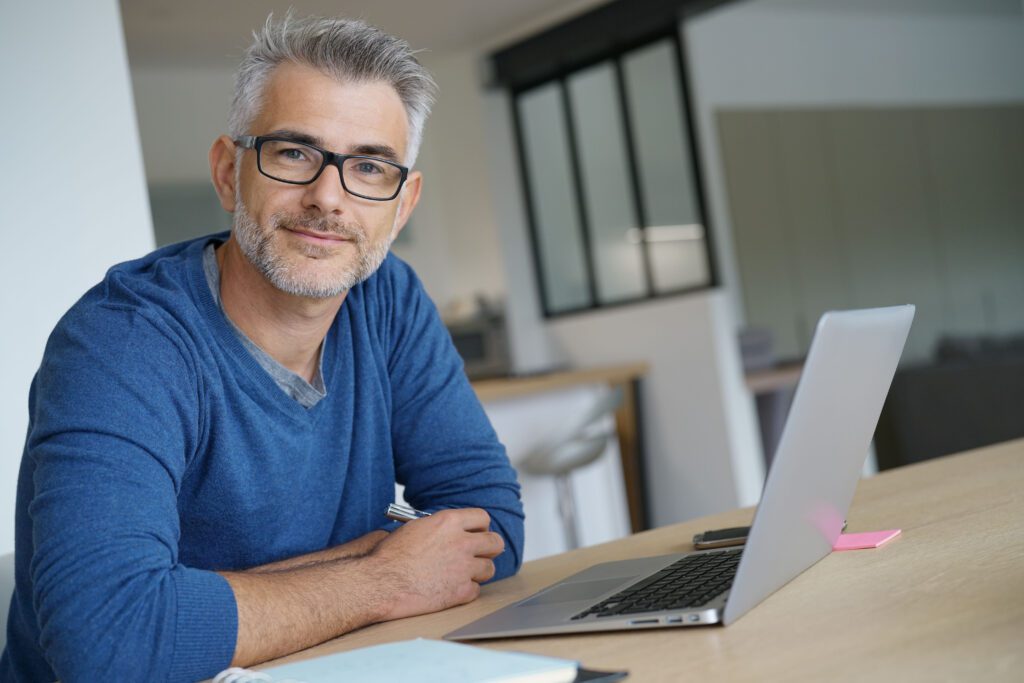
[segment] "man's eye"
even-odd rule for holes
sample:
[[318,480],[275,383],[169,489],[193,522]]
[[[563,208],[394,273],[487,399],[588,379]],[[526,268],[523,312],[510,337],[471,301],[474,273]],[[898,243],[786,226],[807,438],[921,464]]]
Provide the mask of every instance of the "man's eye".
[[278,155],[281,158],[290,161],[303,161],[307,159],[305,151],[299,148],[287,148],[279,150]]
[[362,160],[356,165],[355,170],[362,174],[373,175],[385,173],[383,167],[379,164],[366,160]]

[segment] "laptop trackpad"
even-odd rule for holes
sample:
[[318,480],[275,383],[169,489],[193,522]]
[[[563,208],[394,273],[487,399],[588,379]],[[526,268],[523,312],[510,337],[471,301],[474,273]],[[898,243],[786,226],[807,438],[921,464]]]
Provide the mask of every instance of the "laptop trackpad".
[[583,600],[595,599],[610,590],[623,583],[624,577],[613,579],[576,582],[555,586],[520,604],[521,607],[546,605]]

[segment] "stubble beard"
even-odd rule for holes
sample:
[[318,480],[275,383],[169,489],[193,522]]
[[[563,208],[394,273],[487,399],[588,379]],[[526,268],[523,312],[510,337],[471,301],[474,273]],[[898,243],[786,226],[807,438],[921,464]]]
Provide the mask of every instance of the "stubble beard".
[[[333,221],[326,218],[282,212],[271,215],[269,227],[263,228],[253,219],[242,201],[238,199],[234,213],[232,232],[244,256],[275,288],[292,295],[320,299],[335,297],[347,291],[368,278],[380,267],[387,255],[394,237],[394,229],[384,238],[375,242],[369,240],[364,230],[356,224]],[[356,257],[334,272],[326,274],[305,266],[311,260],[338,258],[334,253],[335,248],[303,243],[298,251],[287,250],[275,237],[279,231],[295,227],[345,238],[356,250]]]

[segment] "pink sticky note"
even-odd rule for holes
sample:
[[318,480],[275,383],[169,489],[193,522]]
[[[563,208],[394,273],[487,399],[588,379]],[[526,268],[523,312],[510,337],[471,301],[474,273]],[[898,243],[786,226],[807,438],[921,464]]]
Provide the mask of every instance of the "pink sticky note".
[[901,533],[900,529],[857,533],[842,533],[832,549],[838,551],[877,548],[890,541]]

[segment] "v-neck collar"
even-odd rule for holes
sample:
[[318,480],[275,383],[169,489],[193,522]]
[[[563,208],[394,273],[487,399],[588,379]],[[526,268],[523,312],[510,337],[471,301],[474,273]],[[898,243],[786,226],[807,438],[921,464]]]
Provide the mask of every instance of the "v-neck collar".
[[221,242],[210,240],[204,246],[202,252],[203,270],[213,298],[242,342],[247,351],[254,356],[264,370],[271,376],[282,391],[306,409],[311,408],[326,397],[326,386],[323,376],[323,356],[326,344],[322,342],[318,347],[316,365],[316,374],[312,383],[283,365],[247,336],[243,330],[225,313],[219,290],[221,275],[215,249]]
[[[239,382],[247,387],[247,393],[260,403],[273,405],[279,411],[298,421],[315,421],[331,398],[330,392],[310,408],[306,408],[281,389],[277,382],[244,345],[235,328],[214,297],[207,280],[203,262],[203,254],[206,246],[212,242],[222,242],[228,240],[229,232],[223,232],[198,240],[189,247],[188,261],[189,283],[196,304],[220,345],[227,355],[234,360],[240,370]],[[334,370],[337,320],[329,328],[322,344],[321,355],[321,370],[326,388],[331,385],[330,379]]]

